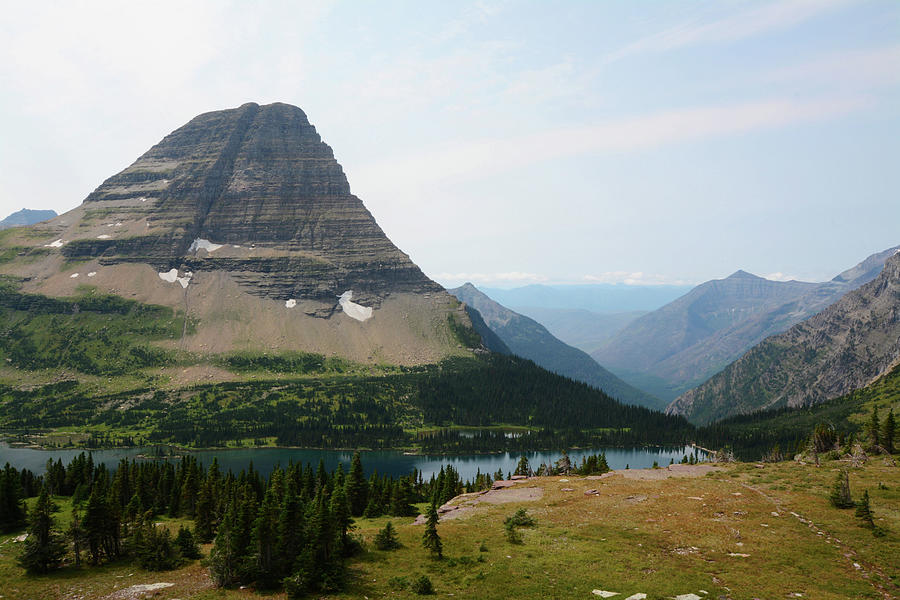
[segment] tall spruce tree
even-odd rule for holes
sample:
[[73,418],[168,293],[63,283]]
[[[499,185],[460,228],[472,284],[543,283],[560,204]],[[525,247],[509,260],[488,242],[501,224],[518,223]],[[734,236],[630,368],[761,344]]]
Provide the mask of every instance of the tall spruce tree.
[[896,450],[895,444],[896,430],[896,423],[893,411],[893,408],[890,408],[887,416],[882,425],[881,436],[881,445],[888,453],[893,454]]
[[52,503],[46,486],[44,486],[29,520],[28,535],[25,541],[23,550],[18,560],[19,564],[31,573],[43,574],[59,566],[65,554],[66,546],[61,536],[55,529],[52,514]]
[[16,530],[26,523],[26,510],[18,471],[7,463],[0,473],[0,532],[8,532]]
[[838,473],[829,498],[832,505],[840,509],[852,508],[854,505],[851,495],[849,484],[848,472],[842,468]]
[[874,449],[880,445],[880,428],[877,404],[873,408],[872,413],[866,427],[866,431],[868,438],[870,448]]
[[873,515],[870,504],[868,490],[865,490],[862,498],[857,505],[856,516],[863,521],[864,526],[871,528],[875,527]]
[[432,557],[438,559],[442,558],[442,542],[437,530],[437,526],[439,519],[436,503],[431,503],[426,513],[426,525],[422,542],[424,548],[430,553]]
[[368,485],[365,479],[359,451],[355,452],[352,459],[349,473],[346,479],[345,485],[346,495],[349,503],[351,515],[355,517],[359,517],[363,515],[368,501],[367,497]]

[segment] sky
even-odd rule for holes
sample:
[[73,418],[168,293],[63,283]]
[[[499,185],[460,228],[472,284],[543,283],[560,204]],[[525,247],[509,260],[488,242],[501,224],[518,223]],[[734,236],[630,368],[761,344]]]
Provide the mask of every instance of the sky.
[[431,277],[450,287],[468,280],[495,288],[540,283],[694,284],[742,269],[774,279],[826,280],[874,252],[900,244],[900,2],[889,0],[482,2],[196,2],[8,2],[0,26],[0,214],[28,208],[71,210],[106,178],[123,169],[164,136],[200,113],[256,102],[285,102],[302,107],[343,166],[352,187],[391,239]]

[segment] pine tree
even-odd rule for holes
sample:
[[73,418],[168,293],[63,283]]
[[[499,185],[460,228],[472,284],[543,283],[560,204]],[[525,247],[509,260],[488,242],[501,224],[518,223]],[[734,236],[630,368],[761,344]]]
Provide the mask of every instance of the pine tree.
[[8,462],[0,473],[0,532],[9,532],[17,529],[26,523],[26,511],[20,481],[20,476],[16,469],[11,467]]
[[66,533],[73,546],[73,550],[75,561],[75,566],[78,567],[81,565],[81,552],[84,547],[86,540],[85,532],[81,524],[82,517],[74,506],[72,512],[72,520],[69,528]]
[[179,549],[183,557],[187,559],[196,559],[202,556],[194,534],[186,527],[183,524],[179,529],[178,533],[175,539],[175,543]]
[[529,475],[530,469],[529,462],[526,455],[522,454],[520,458],[515,471],[513,474],[516,475]]
[[276,586],[280,578],[279,562],[276,554],[279,507],[276,500],[274,491],[270,488],[265,494],[254,525],[253,534],[258,586],[264,588],[271,588]]
[[854,505],[850,491],[848,474],[846,470],[841,470],[838,473],[829,499],[832,505],[838,508],[852,508]]
[[362,516],[366,508],[368,487],[364,474],[359,451],[355,452],[352,459],[349,473],[346,479],[345,488],[346,494],[350,507],[351,516],[357,517]]
[[25,541],[23,551],[18,560],[19,564],[31,573],[46,573],[59,566],[65,554],[66,549],[65,544],[58,532],[54,528],[54,521],[52,515],[52,503],[46,486],[44,486],[29,520],[28,535]]
[[383,529],[379,531],[374,540],[375,547],[379,550],[387,551],[396,549],[401,547],[396,531],[391,522],[389,520]]
[[426,513],[426,525],[422,543],[426,550],[430,553],[432,557],[438,559],[442,558],[442,543],[439,535],[437,531],[437,526],[439,519],[436,505],[432,503]]
[[866,430],[869,440],[869,446],[873,449],[880,445],[880,430],[879,419],[877,411],[877,405],[873,407],[871,416],[867,425]]
[[857,505],[856,513],[856,517],[860,518],[863,522],[864,526],[874,528],[875,525],[869,499],[868,491],[866,489],[861,500]]
[[893,412],[893,408],[891,408],[882,426],[881,435],[881,444],[889,454],[893,454],[896,450],[895,446],[896,426],[895,418]]

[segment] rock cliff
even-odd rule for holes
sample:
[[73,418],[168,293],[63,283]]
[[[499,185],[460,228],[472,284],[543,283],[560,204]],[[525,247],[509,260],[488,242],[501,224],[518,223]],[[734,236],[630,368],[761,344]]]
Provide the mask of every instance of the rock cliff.
[[787,406],[794,407],[810,405],[840,396],[865,386],[889,371],[900,362],[900,252],[895,251],[874,280],[847,294],[823,311],[779,334],[767,338],[702,385],[681,395],[666,409],[669,414],[681,414],[696,422],[705,423],[729,416],[774,407]]

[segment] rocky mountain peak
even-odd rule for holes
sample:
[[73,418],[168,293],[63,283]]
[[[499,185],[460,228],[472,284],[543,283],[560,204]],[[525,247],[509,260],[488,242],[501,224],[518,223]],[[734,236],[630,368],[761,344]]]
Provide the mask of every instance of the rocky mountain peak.
[[739,269],[727,277],[726,279],[732,280],[735,279],[739,279],[758,280],[762,278],[746,271]]
[[98,259],[103,263],[148,262],[163,272],[175,268],[193,274],[222,269],[233,273],[255,294],[286,300],[293,298],[319,299],[333,305],[333,298],[353,289],[356,299],[376,304],[393,291],[440,291],[385,235],[358,197],[352,196],[347,178],[331,150],[299,107],[279,103],[266,105],[247,103],[237,108],[201,114],[164,138],[127,168],[107,180],[88,196],[82,207],[81,229],[60,250],[70,260]]

